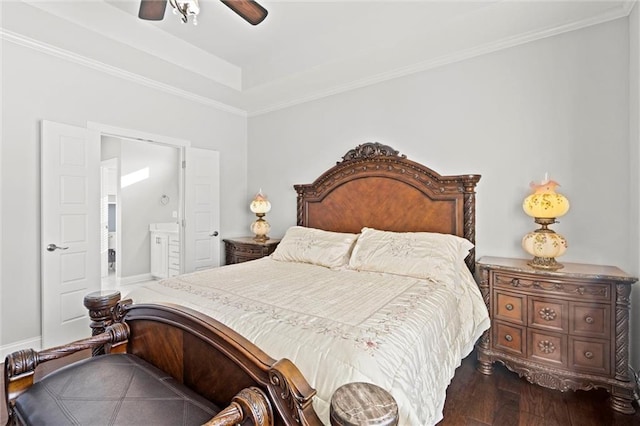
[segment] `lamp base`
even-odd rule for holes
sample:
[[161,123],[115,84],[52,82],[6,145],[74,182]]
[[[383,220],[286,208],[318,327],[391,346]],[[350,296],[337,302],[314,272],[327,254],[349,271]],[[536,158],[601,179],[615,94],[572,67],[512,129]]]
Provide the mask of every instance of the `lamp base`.
[[557,270],[563,268],[564,266],[563,264],[559,263],[552,257],[540,257],[536,256],[527,263],[532,267],[538,269],[553,270]]
[[250,227],[251,231],[255,236],[253,237],[254,241],[262,243],[269,239],[268,234],[270,230],[270,226],[268,222],[263,218],[264,214],[260,213],[256,214],[259,218],[253,222]]
[[266,235],[255,235],[253,238],[254,241],[258,242],[263,243],[270,239],[270,237]]
[[567,248],[567,243],[564,237],[550,229],[546,228],[545,221],[555,220],[554,219],[536,218],[536,222],[542,225],[542,228],[536,230],[525,235],[522,240],[522,248],[533,257],[527,264],[534,268],[548,270],[557,270],[564,267],[554,259],[564,254]]

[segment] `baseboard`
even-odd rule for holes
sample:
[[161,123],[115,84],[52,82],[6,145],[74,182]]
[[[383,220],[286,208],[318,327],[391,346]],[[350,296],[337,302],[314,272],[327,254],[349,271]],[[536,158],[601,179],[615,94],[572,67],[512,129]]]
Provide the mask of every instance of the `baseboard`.
[[103,282],[102,287],[102,291],[120,291],[122,297],[124,298],[127,294],[135,289],[141,285],[150,282],[155,281],[155,278],[149,272],[144,274],[134,275],[119,278],[114,282],[110,282],[108,285]]
[[38,351],[42,349],[41,346],[41,337],[37,336],[32,338],[16,342],[6,345],[0,346],[0,353],[1,361],[4,362],[5,357],[9,354],[16,351],[26,349],[33,349]]
[[124,286],[138,283],[147,281],[151,281],[155,279],[154,278],[151,274],[152,273],[147,273],[143,274],[135,275],[125,277],[121,277],[119,283],[120,286]]

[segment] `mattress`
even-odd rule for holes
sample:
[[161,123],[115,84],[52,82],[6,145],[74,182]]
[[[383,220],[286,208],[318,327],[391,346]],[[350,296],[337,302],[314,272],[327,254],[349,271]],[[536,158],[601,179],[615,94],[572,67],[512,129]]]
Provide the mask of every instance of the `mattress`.
[[306,263],[284,262],[268,258],[178,276],[138,287],[127,295],[137,303],[169,302],[183,305],[213,317],[241,334],[275,359],[287,358],[294,362],[317,392],[313,405],[321,419],[328,425],[330,396],[341,385],[354,381],[374,383],[389,391],[398,403],[401,425],[431,425],[441,420],[447,388],[463,358],[471,352],[476,341],[489,326],[487,311],[479,290],[467,268],[456,268],[457,277],[452,280],[450,275],[423,279],[385,273],[357,271],[348,269],[331,269]]

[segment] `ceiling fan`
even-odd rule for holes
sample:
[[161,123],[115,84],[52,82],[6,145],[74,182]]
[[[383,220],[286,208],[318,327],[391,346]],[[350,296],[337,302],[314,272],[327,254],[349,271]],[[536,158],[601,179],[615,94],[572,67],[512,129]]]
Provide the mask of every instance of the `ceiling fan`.
[[[184,23],[188,22],[188,17],[193,17],[193,23],[197,25],[197,16],[200,10],[197,0],[141,0],[138,18],[146,20],[153,20],[158,21],[164,18],[167,2],[169,2],[173,8],[174,13],[181,15],[181,19]],[[254,0],[220,0],[227,6],[252,25],[256,25],[263,21],[269,12]]]

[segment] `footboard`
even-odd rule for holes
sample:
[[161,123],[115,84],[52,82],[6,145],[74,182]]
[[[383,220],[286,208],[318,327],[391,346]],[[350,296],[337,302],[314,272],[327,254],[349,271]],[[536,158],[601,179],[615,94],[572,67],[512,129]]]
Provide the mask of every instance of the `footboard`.
[[[104,297],[93,294],[87,297],[85,301],[93,321],[92,328],[96,334],[113,323],[126,323],[130,330],[129,341],[123,350],[150,363],[209,400],[220,406],[227,406],[241,390],[252,387],[260,389],[268,395],[273,406],[274,424],[279,425],[299,424],[304,425],[322,425],[312,406],[312,398],[316,393],[294,364],[286,359],[274,360],[252,343],[234,331],[214,319],[185,307],[168,304],[133,304],[129,301],[122,301],[112,295]],[[111,315],[105,315],[106,310],[110,311]]]

